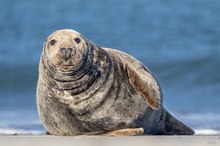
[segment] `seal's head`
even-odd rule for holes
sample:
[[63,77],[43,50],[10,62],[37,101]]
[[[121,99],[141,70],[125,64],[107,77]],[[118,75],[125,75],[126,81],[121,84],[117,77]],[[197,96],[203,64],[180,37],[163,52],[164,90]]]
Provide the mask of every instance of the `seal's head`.
[[62,29],[64,30],[60,30],[56,31],[49,36],[46,40],[44,46],[44,54],[47,58],[47,59],[50,63],[51,64],[60,71],[63,72],[75,71],[79,69],[83,64],[86,55],[88,51],[89,45],[88,41],[79,33],[73,30],[69,29]]

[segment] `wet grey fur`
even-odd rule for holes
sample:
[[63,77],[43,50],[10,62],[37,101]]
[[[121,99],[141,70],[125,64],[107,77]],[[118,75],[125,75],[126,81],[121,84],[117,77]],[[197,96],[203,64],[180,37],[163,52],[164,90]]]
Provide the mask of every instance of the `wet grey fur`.
[[[53,67],[43,51],[40,61],[39,68],[39,76],[37,88],[37,105],[40,118],[44,126],[51,134],[58,135],[69,135],[73,136],[80,135],[88,135],[101,134],[116,130],[128,128],[144,128],[144,134],[194,134],[193,130],[183,124],[170,115],[162,106],[162,92],[158,82],[155,80],[159,88],[159,107],[153,109],[140,92],[136,89],[134,84],[132,84],[129,73],[130,66],[137,65],[137,72],[140,70],[145,72],[153,77],[153,76],[144,65],[132,57],[124,53],[111,49],[104,49],[88,41],[87,46],[87,53],[84,63],[80,69],[72,73],[60,73],[57,69]],[[124,59],[127,59],[128,64],[124,63]]]

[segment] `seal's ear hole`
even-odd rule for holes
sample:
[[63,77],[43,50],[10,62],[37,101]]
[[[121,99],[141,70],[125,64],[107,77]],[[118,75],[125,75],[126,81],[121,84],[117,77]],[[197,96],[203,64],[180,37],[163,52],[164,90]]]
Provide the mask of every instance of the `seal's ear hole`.
[[55,45],[57,41],[54,39],[53,38],[50,42],[51,47],[52,46]]
[[74,39],[76,43],[77,41],[78,45],[81,41],[80,38],[75,38],[76,39]]

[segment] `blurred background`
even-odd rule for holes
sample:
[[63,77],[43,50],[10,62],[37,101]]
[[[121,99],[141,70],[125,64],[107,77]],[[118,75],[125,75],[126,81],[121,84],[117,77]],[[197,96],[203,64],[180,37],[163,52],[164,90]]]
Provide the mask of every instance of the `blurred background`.
[[19,133],[26,134],[30,133],[37,134],[45,131],[40,123],[36,109],[35,96],[38,73],[38,64],[41,53],[44,40],[49,34],[58,29],[69,28],[77,30],[87,38],[93,42],[101,46],[115,48],[132,55],[142,62],[153,72],[160,82],[164,93],[164,105],[170,112],[190,126],[199,133],[207,133],[211,134],[219,133],[220,129],[220,43],[220,0],[185,0],[183,1],[171,0],[70,0],[66,1],[60,0],[47,1],[43,0],[21,0],[17,1],[11,0],[1,0],[0,3],[0,134],[7,134]]

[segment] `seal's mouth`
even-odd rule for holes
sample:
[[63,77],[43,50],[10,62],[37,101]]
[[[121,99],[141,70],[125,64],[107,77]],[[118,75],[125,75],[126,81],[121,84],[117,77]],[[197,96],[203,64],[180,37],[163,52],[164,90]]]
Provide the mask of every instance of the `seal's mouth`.
[[62,72],[70,72],[70,71],[74,72],[78,70],[82,65],[84,60],[83,55],[82,53],[74,50],[71,51],[67,49],[68,50],[66,50],[62,52],[62,49],[60,55],[59,60],[56,65],[55,65],[58,70]]
[[68,67],[70,67],[74,65],[64,64],[62,65]]

